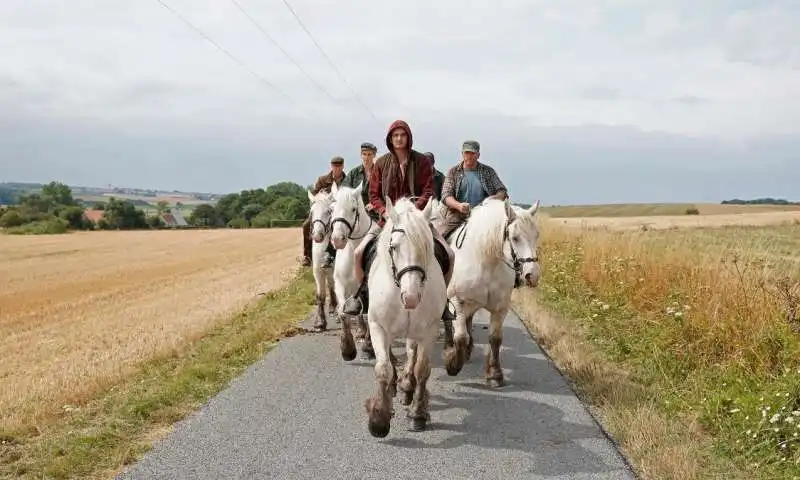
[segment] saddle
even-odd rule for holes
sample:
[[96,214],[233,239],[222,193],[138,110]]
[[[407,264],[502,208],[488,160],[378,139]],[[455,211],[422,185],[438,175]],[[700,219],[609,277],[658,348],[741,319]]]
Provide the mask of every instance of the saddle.
[[[368,278],[370,268],[376,256],[376,238],[373,238],[365,247],[362,257],[362,268],[364,272],[365,278]],[[450,259],[443,245],[438,240],[434,239],[434,255],[441,268],[443,273],[447,272],[450,267]]]

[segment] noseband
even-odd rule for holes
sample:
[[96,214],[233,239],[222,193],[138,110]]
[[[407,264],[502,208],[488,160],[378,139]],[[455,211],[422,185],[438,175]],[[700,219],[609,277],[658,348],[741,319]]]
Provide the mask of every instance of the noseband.
[[[398,271],[395,260],[394,255],[396,247],[392,244],[390,239],[389,248],[389,253],[394,283],[398,287],[400,287],[400,280],[404,274],[416,271],[420,273],[422,278],[421,281],[424,286],[427,277],[425,269],[417,265],[410,265],[403,268]],[[399,228],[393,227],[391,233],[405,233],[405,230]]]
[[360,210],[357,207],[353,223],[351,224],[346,218],[342,217],[336,217],[332,219],[331,224],[330,224],[333,229],[333,225],[337,223],[342,223],[347,227],[348,231],[347,238],[353,240],[358,240],[364,238],[370,230],[374,221],[371,217],[367,217],[370,219],[370,225],[365,233],[359,237],[353,237],[352,235],[356,226],[358,226],[360,218]]

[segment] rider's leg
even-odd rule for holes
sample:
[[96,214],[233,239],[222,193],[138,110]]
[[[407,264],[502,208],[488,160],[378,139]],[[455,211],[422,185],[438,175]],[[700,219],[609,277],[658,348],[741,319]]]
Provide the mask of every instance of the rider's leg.
[[310,214],[305,220],[302,225],[303,241],[303,265],[307,266],[311,265],[311,252],[312,248],[311,231],[311,218]]
[[372,231],[365,237],[355,250],[355,274],[356,280],[359,284],[358,289],[354,295],[346,300],[343,306],[343,313],[351,315],[356,315],[368,312],[368,293],[366,287],[366,282],[365,273],[363,267],[363,255],[368,245],[374,242],[378,235],[379,231]]

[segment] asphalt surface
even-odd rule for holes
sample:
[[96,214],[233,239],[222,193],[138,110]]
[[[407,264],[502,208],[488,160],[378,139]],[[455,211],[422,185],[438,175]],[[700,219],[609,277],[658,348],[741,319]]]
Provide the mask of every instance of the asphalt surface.
[[[455,378],[444,372],[439,341],[431,377],[431,422],[426,432],[411,432],[398,394],[396,401],[391,433],[381,440],[369,435],[363,402],[374,390],[372,361],[343,362],[339,353],[338,324],[329,322],[336,329],[323,334],[309,334],[285,339],[192,416],[177,424],[172,432],[137,463],[119,475],[119,479],[411,479],[543,479],[631,479],[636,478],[551,362],[544,356],[518,318],[511,312],[505,323],[501,360],[507,384],[498,390],[485,386],[482,373],[483,355],[487,340],[487,317],[482,310],[475,316],[475,346],[471,360]],[[405,360],[404,344],[396,341],[394,351],[399,360]]]

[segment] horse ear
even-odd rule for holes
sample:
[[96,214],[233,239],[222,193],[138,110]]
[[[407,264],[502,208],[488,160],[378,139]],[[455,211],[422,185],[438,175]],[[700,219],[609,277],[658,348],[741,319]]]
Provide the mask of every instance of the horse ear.
[[426,205],[423,210],[423,213],[424,217],[427,221],[431,221],[432,215],[434,211],[433,205],[435,200],[434,198],[430,198],[426,204]]
[[354,190],[360,195],[362,191],[363,187],[363,180],[359,182],[359,183]]
[[395,223],[396,223],[397,218],[397,214],[395,210],[394,206],[391,200],[387,195],[384,199],[385,206],[388,218],[390,218],[394,224]]
[[504,205],[507,217],[509,222],[515,220],[516,218],[516,214],[510,203],[508,199],[504,200]]
[[528,210],[528,213],[532,216],[534,216],[536,212],[537,212],[540,205],[540,200],[537,200],[533,206]]
[[339,189],[337,183],[335,182],[334,181],[331,185],[330,193],[335,196],[337,193]]
[[309,201],[313,203],[314,201],[314,197],[311,193],[310,190],[306,189]]

